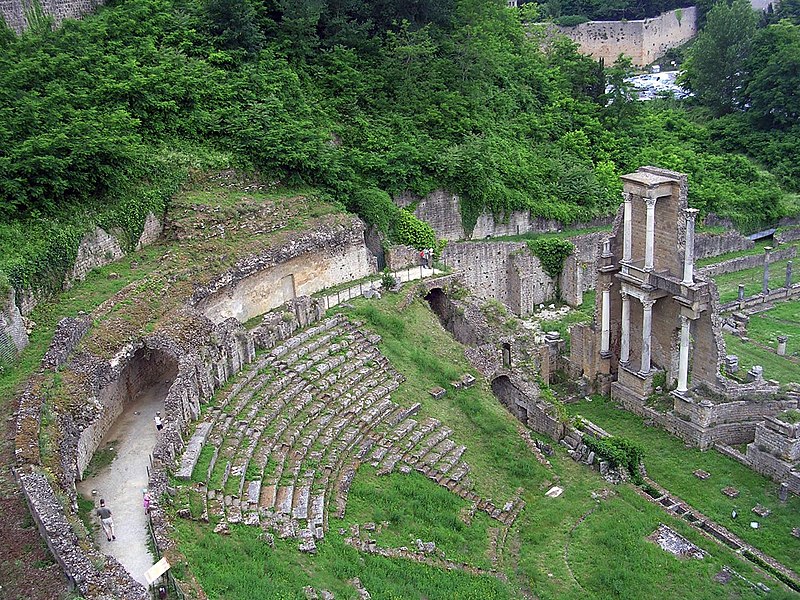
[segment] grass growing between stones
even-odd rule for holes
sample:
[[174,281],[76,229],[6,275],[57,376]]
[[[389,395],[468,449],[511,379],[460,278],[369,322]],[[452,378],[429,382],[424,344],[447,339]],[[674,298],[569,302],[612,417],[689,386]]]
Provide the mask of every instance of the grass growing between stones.
[[[595,396],[592,402],[584,401],[568,405],[570,412],[588,418],[612,434],[624,436],[640,443],[645,448],[644,463],[651,478],[755,547],[770,555],[790,568],[797,569],[800,564],[800,545],[791,534],[791,529],[798,526],[798,515],[800,511],[800,498],[792,495],[786,503],[779,502],[777,495],[778,485],[735,461],[713,450],[705,451],[685,447],[682,441],[661,429],[645,427],[642,418],[620,409],[609,399]],[[762,519],[750,511],[758,503],[771,510],[772,514]],[[740,497],[731,499],[721,493],[721,489],[731,485],[740,491]],[[702,469],[712,474],[708,480],[700,480],[692,474],[695,469]],[[754,530],[749,525],[750,521],[759,521],[760,527]],[[735,520],[730,517],[734,509],[740,514]]]
[[[517,422],[495,399],[482,379],[470,390],[454,390],[448,382],[470,369],[463,356],[463,347],[453,341],[424,303],[418,300],[402,312],[397,311],[398,296],[390,294],[377,302],[355,301],[354,314],[382,336],[381,348],[407,380],[391,397],[400,404],[423,403],[417,418],[435,417],[454,430],[454,441],[467,445],[466,459],[476,491],[502,505],[521,486],[526,506],[510,530],[478,511],[469,525],[464,520],[465,501],[417,473],[377,476],[373,468],[362,464],[353,482],[343,520],[330,516],[329,528],[315,556],[299,553],[296,540],[276,540],[272,550],[257,527],[233,526],[229,537],[213,534],[214,518],[209,525],[177,519],[176,534],[180,549],[211,599],[304,598],[303,586],[332,590],[338,598],[357,598],[348,580],[357,575],[374,599],[499,599],[503,598],[648,599],[655,597],[699,599],[764,597],[739,579],[724,586],[711,580],[726,564],[751,580],[777,588],[779,584],[759,573],[745,561],[644,500],[627,485],[612,486],[587,467],[575,464],[558,445],[550,468],[539,464],[517,434]],[[478,576],[360,552],[347,545],[338,529],[369,522],[390,525],[372,534],[380,547],[414,547],[414,540],[431,541],[450,559],[485,568],[492,566],[491,539],[496,538],[496,566],[507,578],[507,583],[488,575]],[[710,553],[703,561],[678,560],[645,539],[664,522]],[[426,392],[436,384],[448,389],[446,397],[434,401]],[[565,489],[560,498],[550,499],[543,495],[555,483]]]
[[[384,476],[377,476],[373,467],[366,465],[361,467],[352,485],[347,510],[347,521],[362,524],[369,522],[389,522],[385,530],[373,538],[382,546],[396,548],[404,546],[414,549],[416,539],[435,542],[438,549],[444,551],[447,558],[486,569],[492,568],[487,553],[488,545],[487,528],[499,525],[484,513],[476,513],[468,526],[459,516],[471,504],[420,474],[413,472],[407,475],[396,473]],[[331,520],[331,530],[335,531],[337,524]]]

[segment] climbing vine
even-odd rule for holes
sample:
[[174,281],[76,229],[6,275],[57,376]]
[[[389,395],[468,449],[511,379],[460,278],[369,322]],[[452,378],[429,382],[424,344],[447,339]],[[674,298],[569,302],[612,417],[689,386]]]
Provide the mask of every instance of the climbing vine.
[[555,238],[538,238],[527,242],[530,252],[539,259],[546,273],[557,282],[563,269],[565,259],[574,252],[574,247],[570,242]]

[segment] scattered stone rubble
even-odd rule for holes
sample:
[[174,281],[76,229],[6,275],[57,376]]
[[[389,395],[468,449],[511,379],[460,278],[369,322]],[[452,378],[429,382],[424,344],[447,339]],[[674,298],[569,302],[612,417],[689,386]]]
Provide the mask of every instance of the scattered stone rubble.
[[707,553],[667,526],[662,524],[647,538],[658,544],[664,550],[680,558],[688,558],[701,559],[705,557]]

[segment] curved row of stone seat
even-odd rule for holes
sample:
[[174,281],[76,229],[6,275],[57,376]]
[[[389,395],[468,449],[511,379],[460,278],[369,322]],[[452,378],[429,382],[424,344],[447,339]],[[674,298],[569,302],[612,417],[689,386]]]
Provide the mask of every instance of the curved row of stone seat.
[[[212,424],[203,429],[207,443],[215,448],[207,473],[198,478],[210,483],[221,450],[227,444],[228,450],[225,454],[232,455],[245,435],[253,435],[248,425],[252,423],[263,406],[262,397],[274,397],[284,391],[293,381],[292,373],[303,372],[310,367],[296,368],[296,361],[306,353],[315,351],[320,347],[328,348],[328,353],[314,354],[319,360],[323,360],[326,355],[339,350],[343,344],[330,344],[331,340],[347,334],[353,326],[341,317],[334,317],[313,328],[308,329],[299,337],[302,343],[293,342],[291,346],[284,345],[275,349],[269,354],[248,367],[241,380],[236,382],[205,419]],[[223,473],[222,478],[226,482],[228,473]],[[239,424],[231,432],[234,423]],[[285,398],[285,403],[289,403],[290,398]],[[295,350],[287,356],[289,349]],[[181,469],[184,474],[188,469]],[[290,376],[286,377],[287,370]]]
[[225,517],[229,523],[241,522],[273,529],[282,537],[299,537],[301,550],[314,551],[316,542],[327,530],[329,513],[343,518],[350,486],[362,461],[370,461],[381,473],[417,471],[475,503],[476,508],[506,523],[513,519],[521,505],[500,508],[472,493],[468,466],[463,457],[466,448],[450,439],[453,431],[434,418],[414,420],[419,404],[403,409],[389,397],[404,379],[375,346],[381,338],[363,333],[341,316],[324,322],[289,339],[249,367],[256,373],[244,373],[220,404],[233,414],[220,410],[211,417],[213,432],[207,432],[207,442],[215,446],[212,464],[202,479],[212,485],[203,489],[207,514]]

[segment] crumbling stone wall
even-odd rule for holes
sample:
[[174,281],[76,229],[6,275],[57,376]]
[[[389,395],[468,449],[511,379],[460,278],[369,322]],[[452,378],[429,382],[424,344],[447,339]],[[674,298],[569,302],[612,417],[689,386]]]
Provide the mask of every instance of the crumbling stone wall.
[[27,330],[21,314],[15,302],[15,291],[11,287],[4,296],[0,296],[0,365],[11,363],[19,352],[27,346],[28,342]]
[[79,245],[75,262],[70,272],[65,276],[64,289],[68,289],[77,281],[83,281],[88,273],[92,270],[118,260],[123,257],[124,253],[117,236],[108,233],[97,226],[93,231],[86,234]]
[[[66,275],[63,284],[63,289],[69,289],[77,281],[83,281],[88,273],[93,269],[107,265],[125,256],[127,246],[121,233],[107,232],[97,226],[93,231],[86,234],[80,243],[74,265]],[[159,238],[163,228],[160,220],[152,212],[147,215],[144,228],[135,246],[137,250],[156,242]],[[16,290],[17,296],[16,301],[22,315],[28,316],[43,298],[39,290],[25,288]]]
[[[722,274],[741,271],[746,269],[760,267],[764,264],[764,254],[756,254],[747,256],[738,257],[703,267],[698,272],[708,277],[714,277]],[[770,262],[776,262],[788,259],[796,259],[797,251],[796,245],[775,250],[770,253]]]
[[519,383],[514,381],[507,375],[501,375],[491,382],[492,391],[504,406],[520,421],[538,433],[546,435],[555,440],[559,440],[564,436],[565,427],[552,413],[552,406],[523,391]]
[[402,245],[395,245],[386,250],[385,254],[386,260],[386,267],[391,271],[401,270],[406,268],[421,265],[420,251],[410,246]]
[[[78,19],[105,4],[104,0],[38,0],[44,15],[52,16],[56,24],[60,24],[65,19],[69,18]],[[29,27],[29,18],[36,5],[32,0],[0,0],[0,13],[8,26],[17,33],[21,33]]]
[[287,243],[241,261],[234,268],[198,290],[189,302],[217,324],[231,317],[243,322],[263,314],[298,296],[311,295],[320,290],[375,273],[377,269],[375,259],[366,247],[363,236],[364,224],[354,217],[348,223],[299,234]]
[[699,232],[695,234],[695,260],[717,256],[728,253],[751,249],[754,247],[754,241],[733,230],[728,230],[721,234],[716,234]]
[[538,304],[552,301],[555,297],[556,288],[555,283],[544,271],[538,258],[532,255],[526,244],[522,242],[459,242],[447,244],[441,257],[447,266],[462,272],[467,287],[478,297],[484,300],[494,299],[505,304],[515,313],[522,316],[530,314]]
[[[459,196],[445,190],[437,190],[422,198],[407,193],[396,196],[393,200],[399,205],[413,210],[414,215],[432,226],[438,238],[453,241],[468,239],[476,240],[492,237],[561,231],[569,226],[558,221],[531,215],[530,211],[521,210],[499,215],[486,211],[480,214],[472,231],[468,233],[463,227]],[[608,217],[600,217],[585,223],[568,225],[572,227],[595,227],[608,225],[612,219]]]
[[679,46],[697,35],[696,16],[696,7],[688,7],[663,13],[656,17],[642,20],[622,21],[592,21],[572,27],[557,27],[558,31],[567,36],[579,45],[579,51],[596,59],[604,59],[607,64],[612,64],[621,53],[631,57],[635,66],[646,66],[665,54],[667,50]]

